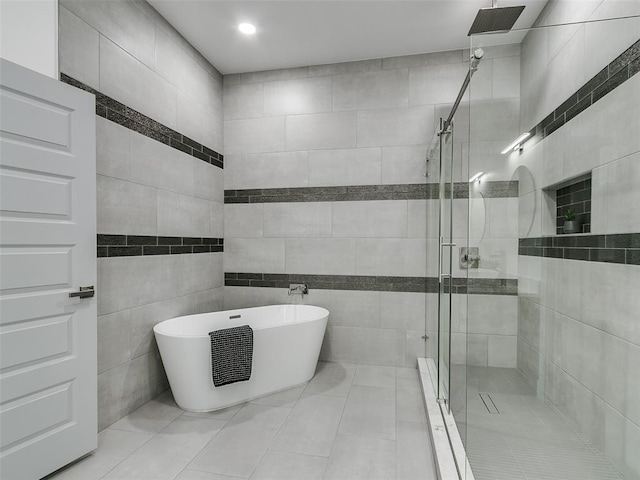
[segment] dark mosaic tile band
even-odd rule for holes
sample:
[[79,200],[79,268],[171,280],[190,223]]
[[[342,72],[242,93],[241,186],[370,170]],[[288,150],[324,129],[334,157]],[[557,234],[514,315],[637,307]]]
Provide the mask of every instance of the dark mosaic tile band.
[[[375,291],[438,293],[439,288],[437,277],[363,276],[353,275],[274,274],[264,273],[225,273],[225,286],[232,286],[276,288],[289,288],[290,283],[305,283],[312,289]],[[486,279],[476,278],[467,280],[466,278],[454,278],[452,284],[453,294],[517,295],[517,279]],[[447,285],[444,290],[450,291]]]
[[599,262],[615,263],[633,265],[640,265],[640,233],[630,233],[626,234],[594,235],[568,235],[519,239],[519,255],[544,257]]
[[223,168],[224,159],[223,155],[158,122],[111,98],[67,75],[60,73],[61,81],[96,95],[96,114],[104,118],[169,146],[217,167]]
[[[481,278],[459,279],[454,279],[454,287],[460,291],[453,291],[455,293],[481,294],[486,295],[518,295],[518,279],[485,279]],[[459,290],[464,290],[465,286],[461,283],[467,283],[466,292]],[[456,281],[462,284],[456,286]]]
[[566,123],[632,77],[640,71],[640,39],[619,56],[587,82],[544,119],[530,130],[531,136],[525,143],[536,142],[551,134]]
[[[439,195],[439,184],[398,184],[396,185],[373,185],[287,188],[231,190],[225,190],[225,203],[264,203],[287,202],[320,202],[343,201],[396,200],[412,200],[437,199]],[[486,198],[505,198],[518,196],[518,181],[498,181],[496,182],[485,182],[474,189],[479,192]],[[469,184],[463,182],[454,184],[453,192],[454,198],[459,199],[469,198]],[[449,189],[448,187],[445,196],[449,198]]]
[[152,255],[189,254],[223,252],[224,244],[223,238],[183,237],[151,236],[97,234],[97,257],[145,256]]
[[588,177],[557,190],[556,193],[557,210],[556,217],[556,233],[559,235],[563,233],[563,228],[567,212],[572,209],[575,214],[575,218],[579,225],[583,233],[590,233],[591,221],[591,193],[592,187],[591,174],[589,173]]

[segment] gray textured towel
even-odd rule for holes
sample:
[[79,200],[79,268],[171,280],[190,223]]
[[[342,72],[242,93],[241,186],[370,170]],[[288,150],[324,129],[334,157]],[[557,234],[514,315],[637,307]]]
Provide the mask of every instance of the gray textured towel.
[[249,325],[240,326],[209,332],[211,343],[212,375],[214,386],[218,387],[229,384],[249,380],[251,376],[252,366],[253,340],[253,331]]

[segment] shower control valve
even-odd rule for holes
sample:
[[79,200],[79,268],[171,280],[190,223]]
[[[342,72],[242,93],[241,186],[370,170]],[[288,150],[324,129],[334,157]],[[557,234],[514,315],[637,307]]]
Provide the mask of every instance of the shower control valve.
[[459,266],[460,269],[475,269],[479,268],[479,263],[480,259],[479,252],[479,247],[460,247]]

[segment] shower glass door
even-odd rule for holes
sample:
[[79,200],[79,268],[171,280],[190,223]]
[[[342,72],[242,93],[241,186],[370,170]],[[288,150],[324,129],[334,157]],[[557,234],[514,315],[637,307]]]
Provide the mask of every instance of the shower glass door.
[[439,137],[440,150],[439,181],[439,252],[438,275],[438,356],[438,401],[449,410],[450,406],[451,331],[452,287],[451,289],[452,272],[453,230],[452,226],[453,206],[453,125],[449,125],[447,131],[441,131]]
[[[592,2],[583,12],[588,22],[546,26],[544,22],[575,19],[566,2],[549,2],[535,29],[471,37],[471,51],[481,48],[486,52],[469,89],[469,133],[460,171],[468,167],[468,176],[455,178],[469,181],[468,255],[464,273],[455,268],[456,277],[468,276],[465,336],[466,406],[459,409],[459,336],[454,308],[453,381],[443,373],[447,366],[447,316],[442,314],[441,373],[447,398],[453,401],[451,409],[465,439],[467,457],[476,480],[515,479],[543,479],[640,480],[640,331],[638,327],[638,293],[640,289],[640,264],[622,256],[619,239],[640,238],[637,208],[640,190],[640,4],[631,2]],[[443,202],[440,225],[446,228],[448,201]],[[464,135],[461,121],[457,123],[457,140]],[[460,223],[457,200],[454,227]]]

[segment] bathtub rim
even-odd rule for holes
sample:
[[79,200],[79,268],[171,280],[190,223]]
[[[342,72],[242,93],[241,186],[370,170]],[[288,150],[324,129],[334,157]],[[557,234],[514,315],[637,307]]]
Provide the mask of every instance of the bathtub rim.
[[[319,315],[315,317],[295,322],[273,324],[255,328],[250,327],[255,331],[306,323],[321,320],[329,317],[330,313],[326,308],[314,305],[296,304],[278,304],[244,308],[229,310],[223,310],[194,314],[184,315],[164,320],[153,326],[153,334],[174,338],[190,338],[188,339],[204,338],[209,339],[208,333],[188,334],[173,332],[161,331],[168,328],[170,323],[176,323],[189,318],[206,315],[212,315],[236,312],[241,312],[249,310],[266,309],[276,307],[294,307],[295,309],[312,310],[316,310]],[[236,325],[244,325],[241,321]]]

